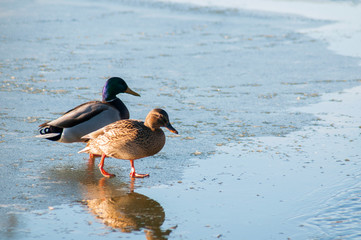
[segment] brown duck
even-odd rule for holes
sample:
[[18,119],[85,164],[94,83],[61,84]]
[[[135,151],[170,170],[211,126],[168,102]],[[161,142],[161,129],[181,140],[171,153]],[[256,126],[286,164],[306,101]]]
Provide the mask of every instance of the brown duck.
[[99,164],[99,168],[102,174],[106,177],[114,177],[115,175],[107,172],[103,169],[105,157],[110,157],[127,160],[130,160],[131,166],[130,176],[139,178],[148,177],[150,174],[136,174],[134,166],[134,160],[154,155],[162,149],[165,143],[165,134],[159,127],[164,127],[173,133],[178,134],[177,130],[174,129],[170,123],[168,115],[163,109],[154,109],[149,112],[144,122],[137,120],[120,120],[82,137],[83,140],[87,141],[87,146],[78,153],[82,153],[84,152],[94,155],[101,155],[101,160]]

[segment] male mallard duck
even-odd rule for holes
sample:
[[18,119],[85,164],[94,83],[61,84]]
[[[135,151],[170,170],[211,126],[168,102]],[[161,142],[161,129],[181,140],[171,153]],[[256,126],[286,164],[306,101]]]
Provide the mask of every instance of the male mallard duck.
[[70,110],[57,119],[52,121],[41,124],[39,129],[40,133],[37,137],[45,138],[49,140],[66,143],[79,142],[83,141],[80,137],[121,119],[129,119],[129,111],[125,105],[116,95],[120,93],[126,93],[137,96],[141,96],[129,88],[124,80],[118,77],[112,77],[106,81],[102,94],[102,101],[92,101],[84,103]]
[[99,164],[99,168],[102,174],[106,177],[114,177],[115,175],[107,172],[103,169],[105,157],[110,157],[127,160],[130,160],[131,166],[130,177],[146,177],[150,174],[136,174],[134,166],[134,160],[154,155],[162,149],[165,143],[165,134],[159,127],[165,127],[172,132],[178,134],[178,133],[172,126],[169,121],[168,115],[163,109],[153,109],[147,116],[144,122],[137,120],[120,120],[114,123],[108,125],[98,130],[84,136],[82,139],[88,142],[87,146],[78,153],[84,152],[95,155],[101,155],[101,160]]

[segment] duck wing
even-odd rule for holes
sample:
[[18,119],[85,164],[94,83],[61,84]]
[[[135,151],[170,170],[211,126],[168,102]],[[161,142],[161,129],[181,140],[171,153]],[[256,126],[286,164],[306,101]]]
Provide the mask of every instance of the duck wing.
[[69,128],[77,125],[81,123],[85,122],[103,112],[103,111],[110,110],[116,110],[115,108],[108,104],[98,101],[92,101],[80,105],[72,109],[67,112],[62,116],[57,119],[54,120],[43,124],[38,127],[52,126],[62,128]]
[[136,120],[132,120],[124,119],[125,120],[120,120],[103,127],[86,135],[82,137],[82,139],[88,141],[86,140],[96,139],[98,136],[103,135],[114,140],[133,138],[138,136],[140,131],[145,129],[144,122]]

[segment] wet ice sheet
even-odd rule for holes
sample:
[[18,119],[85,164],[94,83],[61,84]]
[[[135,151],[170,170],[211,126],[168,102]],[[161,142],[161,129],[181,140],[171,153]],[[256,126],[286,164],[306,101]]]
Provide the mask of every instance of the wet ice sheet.
[[[215,156],[204,159],[193,158],[194,163],[186,168],[182,180],[170,184],[147,188],[142,187],[141,181],[136,180],[136,192],[143,199],[150,199],[155,209],[163,209],[165,217],[159,225],[160,237],[172,239],[194,239],[194,232],[199,236],[205,236],[209,239],[232,239],[240,237],[258,239],[336,239],[354,239],[359,237],[360,189],[359,179],[360,155],[360,128],[361,116],[357,103],[361,101],[361,87],[325,95],[320,103],[302,108],[290,109],[295,112],[302,111],[315,114],[319,119],[302,130],[280,137],[245,138],[241,144],[218,147]],[[57,174],[58,181],[68,180],[67,184],[79,190],[88,204],[74,203],[70,205],[56,205],[44,210],[38,210],[25,214],[16,212],[7,214],[1,225],[7,229],[6,236],[11,239],[47,239],[59,235],[71,238],[104,239],[121,237],[135,239],[142,239],[153,230],[144,224],[126,234],[121,228],[112,226],[106,218],[96,210],[115,202],[127,195],[129,189],[127,181],[123,179],[110,179],[105,186],[101,184],[96,171],[80,172],[66,168],[62,170],[56,170],[52,175]],[[159,211],[153,211],[155,215],[149,215],[153,219],[160,216]]]
[[155,201],[141,194],[135,193],[128,193],[120,196],[109,198],[104,198],[85,200],[81,203],[76,203],[69,205],[60,205],[44,210],[39,210],[33,211],[27,214],[15,213],[9,213],[1,219],[2,239],[56,239],[60,237],[68,239],[101,239],[118,238],[145,239],[147,235],[151,239],[168,239],[168,235],[172,232],[172,229],[164,230],[161,227],[164,221],[164,215],[163,208]]
[[[82,205],[61,205],[47,210],[34,211],[27,215],[14,213],[8,214],[2,220],[2,224],[3,232],[2,236],[6,239],[47,239],[51,238],[56,239],[56,237],[60,235],[69,239],[84,239],[86,232],[97,232],[97,234],[102,235],[105,231],[104,226],[101,224],[96,222],[87,212]],[[97,235],[88,234],[87,238],[92,239],[96,239]]]
[[[84,172],[69,169],[55,170],[52,174],[54,179],[60,182],[66,181],[68,191],[64,189],[62,194],[69,196],[74,193],[76,199],[70,204],[59,204],[50,205],[45,209],[40,210],[28,209],[21,209],[20,205],[8,206],[2,205],[1,207],[7,208],[11,207],[12,211],[8,211],[0,220],[0,224],[1,228],[0,235],[2,239],[55,239],[60,236],[67,239],[99,239],[120,238],[143,239],[147,236],[151,239],[166,239],[176,226],[170,227],[166,229],[162,226],[165,220],[165,213],[163,207],[155,200],[134,191],[135,188],[141,184],[141,180],[134,181],[122,180],[121,178],[113,179],[103,178],[98,176],[98,169],[89,166]],[[59,192],[49,188],[45,195],[51,198],[59,198]]]
[[241,236],[247,239],[320,239],[354,239],[359,236],[359,227],[361,223],[359,216],[361,206],[359,185],[360,151],[360,131],[361,113],[357,110],[359,101],[361,101],[361,86],[344,92],[325,95],[321,103],[297,110],[316,113],[320,119],[311,126],[283,137],[274,137],[254,138],[242,144],[220,147],[218,152],[223,152],[211,158],[195,160],[195,165],[185,170],[184,180],[170,187],[145,189],[140,191],[150,196],[157,195],[170,220],[179,221],[179,227],[172,236],[178,238],[191,239],[192,233],[199,232],[203,236],[223,237],[227,239],[234,239]]
[[[97,168],[88,169],[85,157],[75,153],[84,147],[81,143],[68,145],[34,139],[38,125],[85,101],[99,99],[101,88],[107,76],[121,75],[142,97],[136,98],[120,95],[131,111],[132,118],[143,119],[151,107],[164,107],[170,114],[175,127],[181,132],[180,136],[168,138],[164,150],[154,157],[136,161],[137,170],[151,173],[151,178],[136,181],[135,192],[155,201],[163,208],[166,216],[161,231],[172,230],[170,237],[191,239],[199,229],[199,236],[230,237],[240,232],[238,224],[227,220],[236,220],[239,214],[243,217],[240,222],[258,231],[261,236],[274,233],[260,231],[269,225],[290,236],[295,225],[287,224],[291,230],[287,231],[270,220],[278,219],[282,223],[283,215],[266,217],[263,211],[276,215],[294,207],[286,204],[294,200],[290,195],[281,196],[286,189],[293,190],[293,186],[282,180],[293,175],[300,178],[302,182],[290,182],[300,187],[297,196],[305,194],[314,188],[316,193],[320,184],[328,184],[320,169],[331,155],[313,154],[314,149],[308,144],[326,139],[324,135],[312,134],[329,128],[310,127],[310,139],[288,134],[309,125],[315,118],[312,114],[288,111],[290,107],[301,106],[319,101],[321,94],[359,85],[360,69],[357,65],[358,60],[339,56],[326,50],[325,45],[294,30],[320,26],[326,23],[302,18],[252,12],[189,7],[169,4],[155,4],[144,1],[111,1],[97,2],[84,0],[76,3],[63,1],[8,1],[5,14],[0,20],[1,30],[0,140],[2,157],[0,175],[2,186],[1,203],[2,225],[21,238],[36,237],[31,227],[38,230],[45,219],[53,227],[48,231],[42,228],[43,238],[53,236],[58,222],[69,221],[65,235],[69,232],[86,232],[85,237],[106,233],[115,237],[144,238],[146,227],[126,234],[105,224],[90,208],[77,202],[114,198],[119,200],[129,189],[129,162],[112,159],[106,160],[106,169],[118,175],[109,181],[110,186],[99,187],[101,176]],[[344,161],[340,151],[341,161],[328,167],[341,179],[344,174],[338,171],[350,166],[354,161]],[[295,222],[315,225],[312,215]],[[310,212],[302,209],[292,216],[300,217]],[[306,153],[300,151],[295,141],[303,143]],[[320,202],[318,195],[310,195],[310,201]],[[321,183],[316,186],[309,176],[315,176]],[[278,170],[287,171],[286,177],[279,175]],[[232,197],[242,201],[237,205],[231,201]],[[73,210],[70,221],[65,213]],[[311,161],[319,158],[324,160],[317,164]],[[335,132],[331,139],[341,139]],[[268,208],[267,203],[274,203],[275,208]],[[249,236],[251,230],[241,229]],[[208,206],[214,207],[216,211],[210,212]],[[277,150],[276,139],[282,150]],[[182,170],[191,168],[184,175]],[[25,228],[27,235],[20,235]],[[228,216],[231,211],[238,214]],[[302,202],[300,207],[308,207]],[[9,224],[17,221],[22,224]]]
[[278,0],[258,0],[254,1],[246,0],[228,0],[224,1],[210,0],[206,1],[190,0],[162,0],[165,2],[176,2],[196,4],[205,7],[215,7],[213,6],[235,9],[246,9],[287,14],[294,14],[313,19],[318,19],[330,21],[326,26],[319,27],[312,29],[305,29],[300,31],[320,40],[327,42],[331,50],[343,55],[361,58],[361,49],[354,49],[355,44],[361,42],[360,21],[361,23],[361,5],[359,1],[316,1],[300,0],[296,1]]

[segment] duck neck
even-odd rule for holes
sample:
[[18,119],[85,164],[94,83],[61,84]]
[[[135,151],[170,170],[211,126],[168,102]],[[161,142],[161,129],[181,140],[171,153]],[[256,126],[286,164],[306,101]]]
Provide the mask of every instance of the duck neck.
[[107,83],[103,88],[102,93],[102,101],[105,102],[109,102],[115,100],[117,98],[116,95],[117,94],[112,93],[111,89],[108,85]]
[[150,131],[157,131],[155,130],[160,129],[160,127],[158,123],[156,122],[153,116],[150,116],[148,115],[145,120],[144,125],[148,127],[150,129],[152,130]]
[[[109,101],[105,101],[106,102],[114,107],[119,111],[120,117],[122,119],[129,119],[130,115],[128,110],[126,106],[119,98],[115,97],[114,99]],[[103,98],[103,103],[104,101],[104,99]]]
[[122,119],[129,119],[129,112],[127,108],[123,102],[118,98],[116,97],[116,93],[115,95],[111,90],[113,89],[107,84],[103,87],[102,96],[102,101],[105,102],[106,102],[114,107],[119,111],[120,117]]

